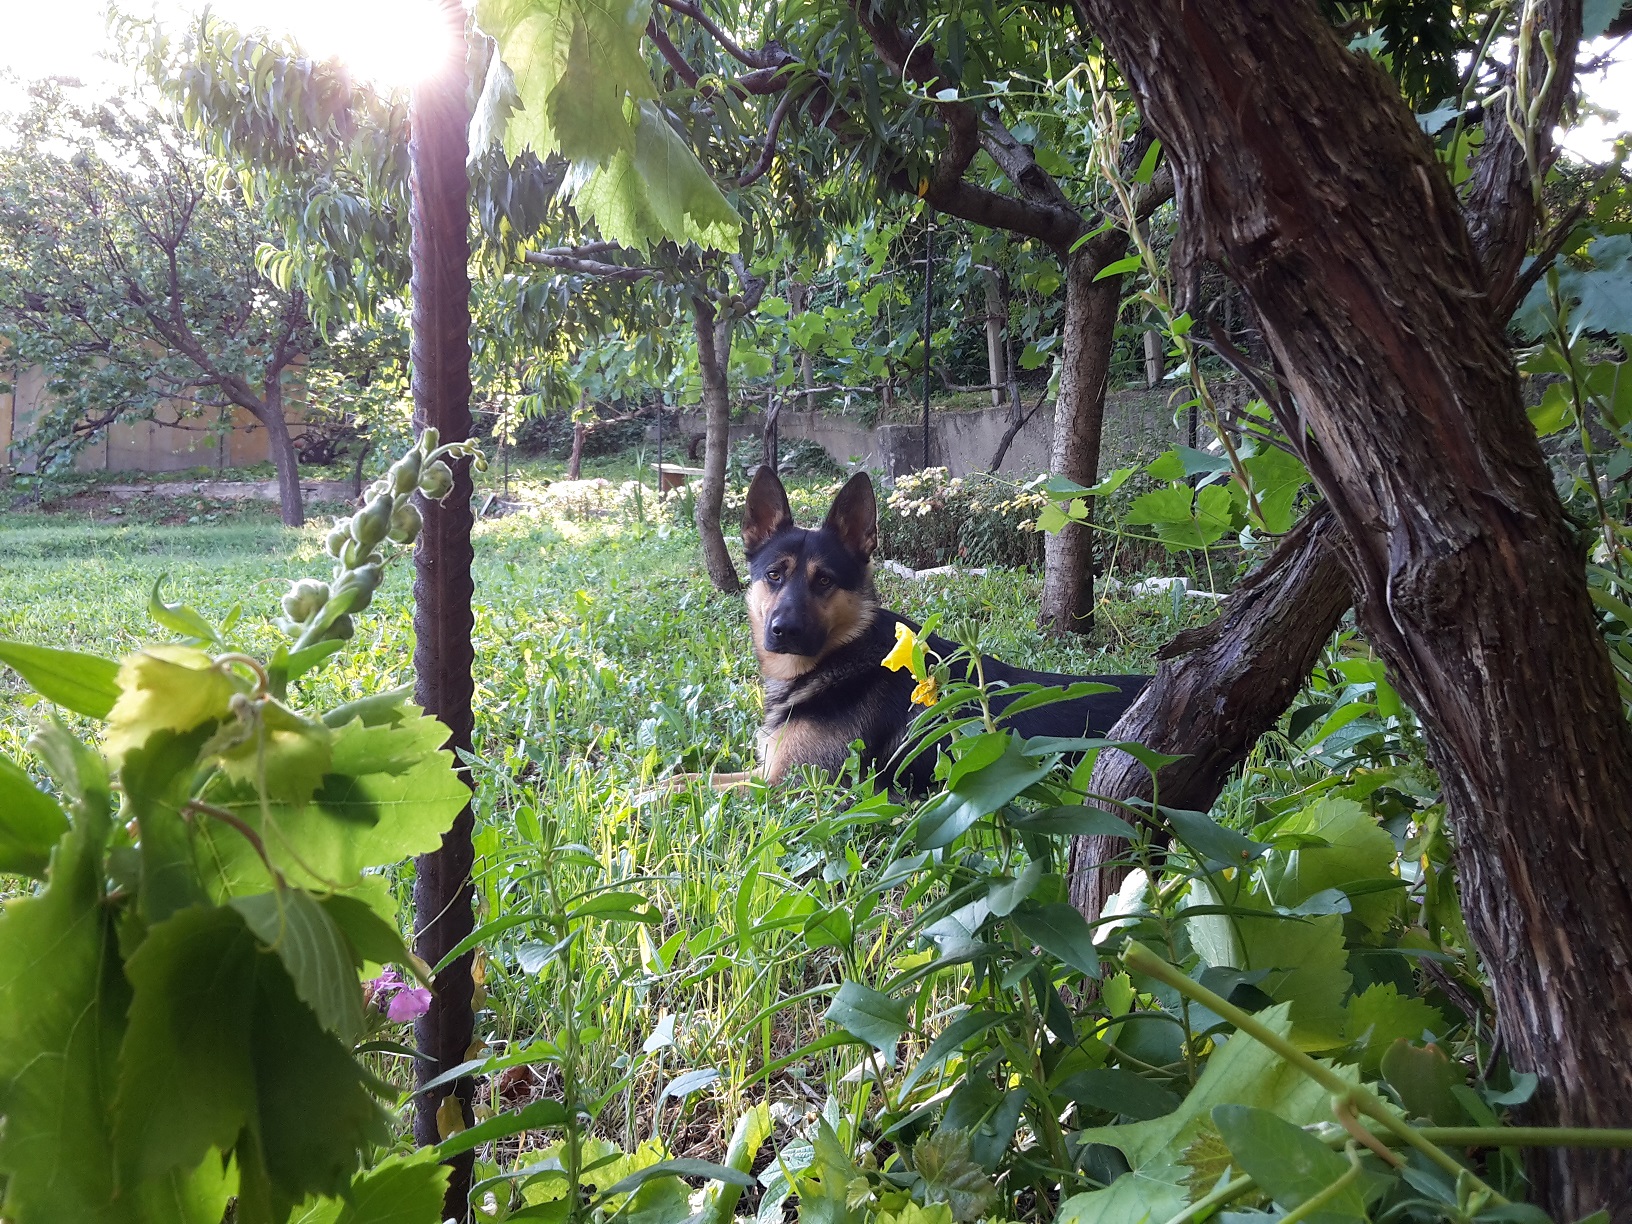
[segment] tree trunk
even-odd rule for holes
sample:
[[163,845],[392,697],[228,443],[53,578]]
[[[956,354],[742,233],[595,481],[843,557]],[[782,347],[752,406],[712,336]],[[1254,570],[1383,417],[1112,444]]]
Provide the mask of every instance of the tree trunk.
[[[813,415],[816,409],[816,401],[814,387],[814,377],[813,356],[809,351],[801,350],[799,356],[802,391],[803,390],[801,407],[804,411]],[[800,281],[792,281],[788,284],[790,309],[795,313],[802,313],[810,307],[810,286]]]
[[[1393,85],[1373,63],[1348,52],[1311,4],[1273,0],[1202,6],[1181,0],[1084,0],[1175,166],[1183,232],[1242,285],[1295,399],[1282,412],[1295,440],[1314,435],[1305,457],[1343,528],[1362,626],[1406,699],[1422,717],[1451,818],[1465,919],[1496,988],[1500,1032],[1512,1063],[1541,1077],[1532,1120],[1582,1126],[1632,1123],[1632,1068],[1623,1049],[1632,1011],[1632,742],[1566,520],[1521,399],[1512,357],[1455,193]],[[1541,1206],[1566,1219],[1632,1201],[1632,1161],[1619,1152],[1557,1150],[1530,1163]],[[1564,8],[1564,29],[1580,32],[1580,0],[1551,0]],[[1575,39],[1566,38],[1559,73],[1568,80]]]
[[[465,440],[470,434],[467,127],[464,57],[464,11],[458,0],[439,0],[452,54],[414,89],[411,101],[410,173],[412,294],[412,389],[415,429],[438,428],[444,441]],[[416,495],[425,524],[414,556],[416,701],[450,729],[446,748],[468,754],[473,737],[471,479],[467,461],[457,464],[453,494],[440,505]],[[473,929],[473,813],[467,803],[435,852],[415,859],[415,953],[434,965]],[[415,1064],[421,1085],[465,1061],[474,1036],[472,953],[467,952],[438,973],[430,1010],[415,1022],[415,1041],[424,1057]],[[472,1079],[416,1097],[414,1135],[420,1145],[439,1142],[438,1110],[448,1101],[467,1127],[472,1124]],[[473,1151],[454,1158],[443,1213],[461,1221],[467,1219]]]
[[695,520],[709,578],[720,591],[733,592],[741,590],[741,583],[725,544],[721,524],[729,435],[729,391],[726,373],[731,341],[731,320],[729,314],[720,319],[713,304],[700,296],[691,298],[697,339],[706,434],[703,474],[696,500]]
[[1161,331],[1149,327],[1143,334],[1144,374],[1147,389],[1154,389],[1161,383],[1164,374],[1165,356],[1165,339]]
[[[1222,604],[1218,618],[1203,627],[1182,632],[1160,651],[1163,661],[1154,680],[1113,729],[1114,736],[1182,757],[1156,776],[1162,805],[1205,812],[1214,803],[1235,767],[1287,709],[1352,602],[1350,583],[1337,547],[1340,530],[1326,507],[1321,504],[1308,514]],[[1127,847],[1120,838],[1078,838],[1072,846],[1071,901],[1091,919],[1097,917],[1126,871],[1101,865]],[[1129,754],[1107,750],[1100,755],[1089,786],[1093,793],[1119,800],[1152,799],[1151,774]]]
[[[588,425],[582,420],[575,420],[573,426],[573,436],[566,479],[575,481],[581,479],[581,466]],[[584,401],[580,400],[580,411]]]
[[[1095,282],[1094,277],[1105,262],[1093,257],[1096,249],[1090,246],[1069,257],[1067,265],[1065,317],[1062,326],[1062,368],[1056,404],[1050,471],[1087,487],[1097,482],[1103,419],[1105,388],[1120,300],[1121,275]],[[1093,632],[1093,533],[1090,526],[1073,521],[1046,539],[1044,584],[1039,615],[1039,625],[1049,632]]]
[[778,469],[779,459],[779,417],[782,403],[775,395],[774,388],[767,388],[766,404],[762,440],[763,463],[774,472]]
[[1003,407],[1003,390],[1007,380],[1005,361],[1005,336],[1008,315],[1006,296],[1000,274],[990,267],[982,270],[985,293],[986,309],[985,326],[992,408]]
[[267,381],[264,393],[265,412],[257,413],[268,434],[269,454],[275,469],[278,486],[282,521],[285,526],[299,528],[305,524],[305,510],[300,484],[299,463],[284,411],[281,379],[277,371]]

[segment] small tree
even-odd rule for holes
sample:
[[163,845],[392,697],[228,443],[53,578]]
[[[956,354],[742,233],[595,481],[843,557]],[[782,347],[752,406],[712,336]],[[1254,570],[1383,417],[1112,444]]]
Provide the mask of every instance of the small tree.
[[285,411],[286,379],[295,366],[322,350],[301,290],[271,285],[256,267],[256,250],[267,236],[259,220],[234,197],[214,190],[206,158],[164,113],[127,98],[81,106],[58,83],[36,85],[13,146],[0,154],[0,322],[18,365],[40,364],[49,372],[52,404],[33,442],[49,459],[117,421],[152,418],[162,404],[179,404],[186,417],[242,407],[267,430],[286,525],[304,522],[296,452]]

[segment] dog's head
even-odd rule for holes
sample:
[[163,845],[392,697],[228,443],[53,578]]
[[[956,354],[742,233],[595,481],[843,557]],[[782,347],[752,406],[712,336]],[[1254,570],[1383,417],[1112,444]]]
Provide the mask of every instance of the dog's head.
[[836,497],[821,527],[813,530],[796,526],[784,487],[772,469],[761,466],[750,485],[742,523],[751,579],[747,601],[757,651],[764,674],[789,680],[810,670],[823,656],[859,637],[871,625],[877,606],[871,575],[871,559],[877,542],[876,501],[871,479],[863,472],[852,477]]

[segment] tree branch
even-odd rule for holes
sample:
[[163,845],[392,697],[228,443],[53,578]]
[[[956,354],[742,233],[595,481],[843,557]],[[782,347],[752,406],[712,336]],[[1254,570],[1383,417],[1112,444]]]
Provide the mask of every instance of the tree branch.
[[610,280],[635,282],[650,277],[661,278],[660,270],[642,265],[623,265],[579,257],[553,250],[523,252],[523,258],[525,262],[566,272],[597,277]]
[[796,92],[790,88],[779,99],[770,118],[766,135],[760,156],[755,165],[738,178],[738,187],[746,187],[767,173],[773,161],[780,129],[796,97]]
[[750,51],[740,46],[692,0],[658,0],[664,7],[688,17],[700,26],[730,55],[749,67],[761,68],[774,64],[774,54],[769,51]]

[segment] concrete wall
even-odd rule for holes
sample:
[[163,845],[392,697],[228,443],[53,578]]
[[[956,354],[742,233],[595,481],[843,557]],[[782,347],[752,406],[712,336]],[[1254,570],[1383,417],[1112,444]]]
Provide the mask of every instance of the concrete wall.
[[[922,428],[920,424],[885,424],[868,427],[852,417],[812,414],[784,409],[779,422],[779,435],[783,445],[799,438],[817,441],[840,463],[858,463],[891,476],[922,467]],[[1107,395],[1101,471],[1109,470],[1141,456],[1149,458],[1183,439],[1172,421],[1166,391],[1117,391]],[[955,413],[935,412],[931,415],[930,466],[947,467],[953,476],[985,471],[1008,424],[1007,408]],[[999,470],[1006,476],[1025,478],[1048,470],[1053,424],[1052,404],[1039,409],[1014,439]],[[753,419],[731,427],[731,441],[762,436],[762,422]],[[701,415],[683,414],[680,427],[688,434],[704,431]]]
[[[167,400],[156,409],[156,419],[111,424],[83,447],[75,458],[74,469],[83,472],[171,472],[203,467],[217,469],[253,465],[270,459],[266,430],[242,408],[215,410],[188,416],[189,405]],[[33,471],[34,460],[24,444],[48,405],[47,377],[42,367],[4,373],[13,390],[0,393],[0,470]]]

